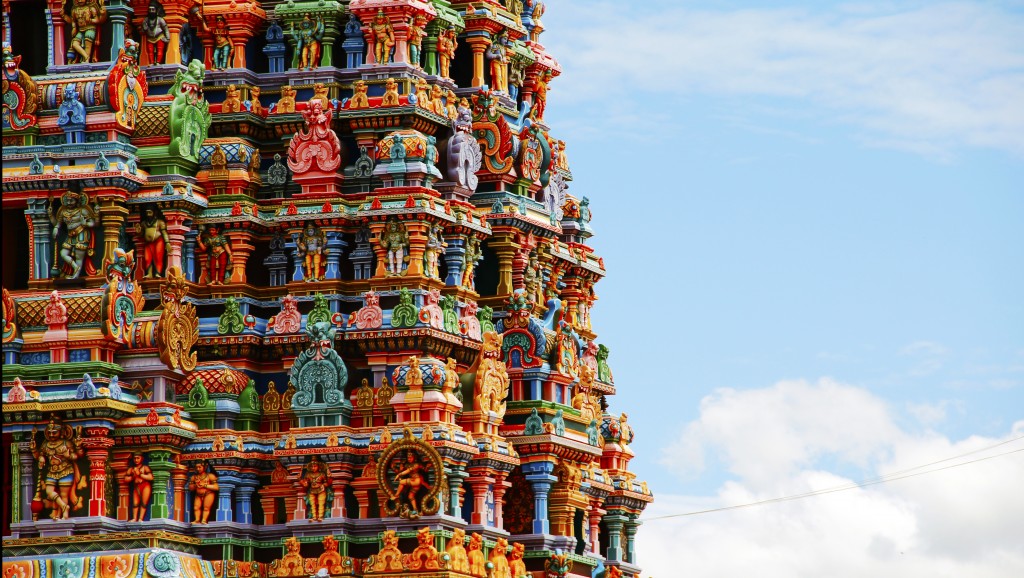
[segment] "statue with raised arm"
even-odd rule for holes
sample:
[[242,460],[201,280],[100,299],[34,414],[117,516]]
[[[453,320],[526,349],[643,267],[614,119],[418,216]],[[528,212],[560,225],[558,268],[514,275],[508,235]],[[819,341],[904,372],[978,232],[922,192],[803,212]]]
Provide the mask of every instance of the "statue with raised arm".
[[92,261],[95,245],[94,229],[97,219],[96,211],[88,205],[89,200],[87,194],[68,191],[61,198],[61,206],[54,215],[51,203],[49,218],[53,227],[52,236],[56,240],[62,227],[65,229],[66,236],[60,247],[60,261],[54,264],[51,274],[59,274],[62,278],[75,279],[84,271],[86,275],[96,275],[96,269]]

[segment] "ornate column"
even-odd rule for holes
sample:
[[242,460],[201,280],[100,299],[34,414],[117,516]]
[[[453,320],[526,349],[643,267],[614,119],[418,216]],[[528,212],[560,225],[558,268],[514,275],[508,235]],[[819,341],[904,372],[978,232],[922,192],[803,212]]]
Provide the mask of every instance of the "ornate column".
[[241,480],[232,472],[218,472],[217,481],[219,488],[217,509],[215,512],[215,521],[225,521],[229,522],[233,521],[233,493]]
[[628,521],[625,524],[626,545],[625,550],[625,561],[632,564],[636,564],[635,549],[635,539],[638,529],[641,524],[634,516],[630,516]]
[[600,507],[601,501],[592,500],[589,511],[590,539],[590,551],[596,554],[599,553],[600,541],[599,543],[600,523],[602,516],[607,512]]
[[132,9],[128,5],[127,0],[109,0],[107,5],[108,19],[111,24],[110,53],[110,62],[117,61],[119,49],[124,46],[125,36],[125,24],[132,13]]
[[554,482],[559,479],[552,474],[555,466],[554,462],[544,461],[522,464],[522,469],[528,482],[530,483],[534,493],[534,510],[533,533],[538,534],[545,534],[550,533],[550,525],[548,517],[548,495]]
[[492,490],[494,478],[488,475],[487,470],[479,471],[474,471],[478,468],[471,468],[469,482],[473,492],[473,511],[470,522],[472,524],[487,525],[487,508],[486,501],[488,492]]
[[185,276],[190,282],[195,283],[198,278],[198,273],[196,265],[195,251],[198,232],[186,228],[183,244],[182,265],[182,269]]
[[106,467],[109,456],[109,450],[116,442],[107,436],[109,432],[106,428],[90,428],[86,431],[88,436],[82,440],[89,462],[89,477],[90,497],[88,505],[89,516],[107,516],[107,505],[105,499],[106,475]]
[[49,18],[48,26],[49,40],[49,56],[48,61],[51,66],[64,65],[66,62],[66,43],[64,33],[65,23],[63,19],[63,0],[47,0],[47,11]]
[[465,239],[461,238],[445,238],[448,245],[444,254],[444,258],[447,268],[447,277],[445,281],[446,285],[451,286],[460,286],[464,267],[465,243]]
[[35,521],[36,515],[31,512],[31,504],[34,496],[35,482],[33,471],[35,460],[32,454],[29,441],[15,442],[12,445],[12,451],[17,454],[18,460],[16,467],[19,467],[20,489],[20,519],[22,522]]
[[604,516],[604,520],[607,526],[608,530],[609,545],[606,554],[606,559],[613,561],[622,561],[622,554],[623,554],[621,541],[623,526],[627,520],[626,516],[619,514],[610,514]]
[[332,467],[331,483],[334,493],[334,497],[332,506],[329,517],[334,518],[343,518],[347,516],[345,505],[344,492],[353,475],[349,464],[337,464]]
[[325,279],[341,279],[340,268],[340,263],[344,250],[347,245],[342,239],[342,232],[326,232],[327,240],[325,251],[326,255],[326,266]]
[[189,504],[186,503],[186,494],[187,468],[181,464],[177,464],[171,475],[174,498],[173,502],[174,506],[172,516],[173,519],[180,522],[185,522],[185,513],[189,508]]
[[151,520],[170,517],[167,496],[171,472],[176,468],[176,464],[172,461],[172,454],[168,451],[155,451],[148,454],[150,460],[148,464],[153,473],[153,489],[150,516]]
[[495,515],[495,527],[500,528],[504,528],[503,517],[503,499],[506,492],[511,486],[511,483],[506,480],[507,476],[507,472],[500,472],[498,478],[493,487]]
[[484,77],[484,54],[491,42],[486,32],[478,31],[474,31],[465,41],[471,45],[473,60],[473,75],[471,81],[471,87],[480,87],[485,84]]
[[[123,480],[128,468],[128,463],[131,457],[131,450],[122,448],[117,450],[110,459],[116,480]],[[129,516],[129,493],[122,488],[118,493],[118,501],[116,511],[116,518],[123,521],[127,520]]]
[[253,475],[246,474],[242,476],[236,489],[236,495],[235,512],[237,513],[236,522],[244,524],[250,524],[254,523],[252,512],[252,496],[259,484],[258,479]]
[[499,268],[498,272],[499,278],[496,293],[497,296],[504,296],[511,295],[513,291],[513,261],[519,246],[513,242],[510,234],[497,234],[489,241],[488,246],[497,254],[499,261]]
[[52,238],[52,225],[49,220],[47,211],[48,199],[36,197],[28,199],[26,213],[31,236],[33,259],[32,278],[37,280],[50,278],[50,268],[52,264],[53,253]]
[[461,469],[456,469],[446,474],[449,488],[449,512],[451,516],[458,518],[462,517],[461,507],[462,499],[462,487],[463,481],[470,475]]
[[230,241],[231,249],[231,272],[230,283],[246,283],[246,267],[247,261],[252,252],[255,247],[251,243],[251,239],[252,233],[247,230],[229,230],[224,232]]
[[191,219],[191,215],[184,211],[169,209],[163,211],[164,219],[166,224],[168,236],[170,240],[170,246],[166,248],[167,256],[167,268],[176,266],[185,270],[183,263],[183,252],[186,236],[190,231],[190,227],[185,225],[186,221]]
[[[97,195],[96,200],[100,205],[99,215],[103,233],[103,251],[104,259],[112,262],[114,250],[119,247],[119,235],[129,211],[125,205],[123,197],[115,194],[105,195],[101,193]],[[101,270],[99,274],[104,274]]]

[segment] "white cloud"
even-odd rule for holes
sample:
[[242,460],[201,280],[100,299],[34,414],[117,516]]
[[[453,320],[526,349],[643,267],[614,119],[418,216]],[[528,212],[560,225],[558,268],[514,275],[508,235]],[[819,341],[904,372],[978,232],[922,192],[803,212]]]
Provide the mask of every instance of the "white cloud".
[[[1006,578],[1024,575],[1024,543],[1022,539],[1024,452],[897,481],[781,503],[645,523],[638,537],[638,559],[646,577],[665,578],[677,576],[728,577],[753,574],[763,578],[898,576],[902,578],[949,577]],[[1024,420],[998,439],[974,436],[956,442],[931,431],[920,435],[901,429],[883,400],[860,388],[825,380],[814,384],[802,381],[781,382],[769,388],[739,391],[721,390],[702,401],[700,418],[686,425],[679,440],[666,451],[666,463],[686,472],[688,464],[676,462],[715,451],[736,478],[723,484],[713,496],[688,496],[661,490],[644,518],[722,507],[846,485],[856,480],[827,471],[822,463],[836,464],[875,462],[866,476],[891,474],[974,451],[960,460],[942,461],[934,468],[1024,447],[1024,439],[984,451],[979,450],[1024,435]]]
[[633,7],[625,17],[619,4],[574,1],[555,6],[544,19],[566,18],[566,26],[550,25],[544,38],[567,72],[552,84],[552,102],[566,106],[595,105],[608,112],[612,120],[623,119],[626,110],[666,111],[685,107],[685,96],[695,94],[729,97],[770,97],[776,104],[805,116],[811,108],[819,124],[841,123],[855,127],[866,145],[900,147],[931,156],[945,156],[963,146],[1000,149],[1024,156],[1024,42],[1024,17],[991,4],[971,3],[889,3],[832,9],[789,9],[699,10],[671,5],[662,9]]

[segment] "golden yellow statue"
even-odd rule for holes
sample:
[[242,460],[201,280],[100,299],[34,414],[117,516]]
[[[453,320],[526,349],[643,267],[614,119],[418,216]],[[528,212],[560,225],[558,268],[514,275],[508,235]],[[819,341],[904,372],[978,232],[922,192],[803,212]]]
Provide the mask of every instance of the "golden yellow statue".
[[67,57],[67,64],[94,62],[98,60],[94,51],[98,47],[96,44],[99,26],[107,20],[107,12],[103,2],[98,0],[75,0],[72,8],[69,13],[63,15],[63,20],[71,25],[71,39]]
[[455,52],[458,44],[454,27],[450,27],[439,35],[437,42],[437,48],[440,72],[440,76],[444,78],[450,78],[450,64],[455,55]]
[[433,110],[433,105],[430,99],[430,86],[426,80],[421,78],[417,81],[415,86],[416,88],[415,94],[417,107],[429,110]]
[[372,32],[374,56],[378,64],[388,64],[391,60],[391,51],[395,44],[395,40],[394,31],[390,20],[385,14],[383,10],[379,9],[376,15],[371,22],[370,28]]
[[35,501],[40,501],[44,507],[51,508],[51,519],[68,519],[71,510],[78,510],[84,506],[85,500],[75,492],[87,487],[87,479],[80,474],[76,460],[84,455],[84,451],[81,447],[81,428],[74,430],[68,425],[62,424],[57,416],[52,416],[44,432],[45,441],[41,447],[36,447],[34,434],[31,441],[32,453],[37,462],[40,475]]
[[325,111],[331,108],[331,103],[328,94],[329,88],[323,83],[315,83],[313,88],[314,94],[310,101],[319,100],[323,109]]
[[396,571],[400,572],[404,570],[402,562],[402,554],[398,547],[398,538],[395,530],[386,530],[383,534],[382,538],[383,546],[376,556],[372,557],[368,562],[367,569],[374,572],[389,572]]
[[454,120],[458,117],[458,98],[454,91],[448,89],[446,95],[445,114],[449,119]]
[[404,558],[404,564],[407,569],[415,571],[420,570],[440,570],[438,550],[433,546],[433,537],[428,526],[420,529],[417,533],[418,546],[412,553]]
[[471,535],[468,552],[469,568],[469,573],[474,576],[482,577],[486,574],[485,561],[483,551],[483,541],[482,536],[475,532]]
[[208,466],[204,462],[200,462],[195,465],[195,472],[189,483],[189,490],[193,492],[193,524],[207,524],[214,507],[219,489],[217,478],[212,472],[208,471]]
[[449,568],[453,571],[467,573],[470,571],[468,555],[465,546],[465,532],[463,529],[455,528],[451,539],[449,539],[446,550],[449,557]]
[[333,575],[344,573],[345,569],[342,565],[342,558],[338,550],[339,546],[337,541],[332,535],[328,535],[323,538],[322,544],[325,552],[317,559],[317,568],[326,568],[328,572]]
[[508,561],[511,578],[523,578],[528,576],[525,564],[523,560],[525,552],[525,548],[523,544],[517,542],[513,544],[513,548]]
[[276,112],[281,113],[294,113],[296,110],[296,103],[295,98],[296,94],[296,90],[289,85],[283,85],[281,88],[281,96],[277,104],[277,108]]
[[353,85],[353,95],[348,105],[349,109],[361,109],[369,107],[367,92],[368,90],[368,86],[364,80],[356,80]]
[[501,350],[503,336],[493,331],[488,331],[483,334],[483,341],[480,354],[475,367],[476,375],[475,380],[474,395],[476,410],[482,412],[493,412],[499,419],[504,416],[506,408],[505,399],[508,395],[509,389],[509,378],[505,364],[501,359],[502,355]]
[[328,489],[330,481],[325,471],[325,465],[315,455],[307,466],[305,474],[300,481],[300,486],[306,490],[311,514],[310,521],[324,521]]
[[492,578],[511,578],[510,569],[506,555],[508,548],[507,538],[498,538],[495,546],[492,550],[489,559],[493,566]]
[[326,234],[311,222],[306,225],[296,244],[298,255],[303,258],[303,271],[306,282],[316,282],[324,279],[326,271],[326,263],[324,257],[327,242]]
[[385,92],[380,105],[384,107],[399,106],[399,96],[397,86],[397,82],[392,78],[388,78],[385,83]]
[[222,112],[227,113],[236,113],[242,111],[242,105],[240,91],[235,84],[230,84],[225,91],[226,97],[222,105]]
[[308,575],[304,572],[304,560],[300,553],[300,543],[296,537],[290,537],[285,540],[286,553],[281,559],[273,561],[270,566],[271,574],[280,577],[303,577]]
[[263,110],[262,105],[259,100],[261,90],[259,86],[254,86],[250,88],[250,92],[251,112],[258,115],[262,113]]
[[586,364],[580,364],[580,381],[577,387],[577,392],[573,397],[571,401],[572,407],[580,411],[583,421],[588,422],[594,419],[600,419],[601,413],[600,404],[593,392],[593,387],[595,375],[593,369]]
[[446,116],[446,109],[444,101],[443,102],[444,91],[440,85],[432,85],[430,93],[431,111],[441,116]]

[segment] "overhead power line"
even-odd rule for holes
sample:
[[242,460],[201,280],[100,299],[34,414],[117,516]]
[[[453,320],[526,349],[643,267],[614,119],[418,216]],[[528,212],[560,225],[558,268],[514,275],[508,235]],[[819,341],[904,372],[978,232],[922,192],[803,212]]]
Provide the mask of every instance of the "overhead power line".
[[1024,438],[1023,435],[982,448],[950,457],[873,478],[829,488],[742,504],[704,510],[646,518],[642,521],[646,522],[733,510],[774,503],[790,501],[874,485],[941,471],[992,459],[1023,451],[1024,447],[997,454],[926,470],[918,471],[929,467],[993,449]]

